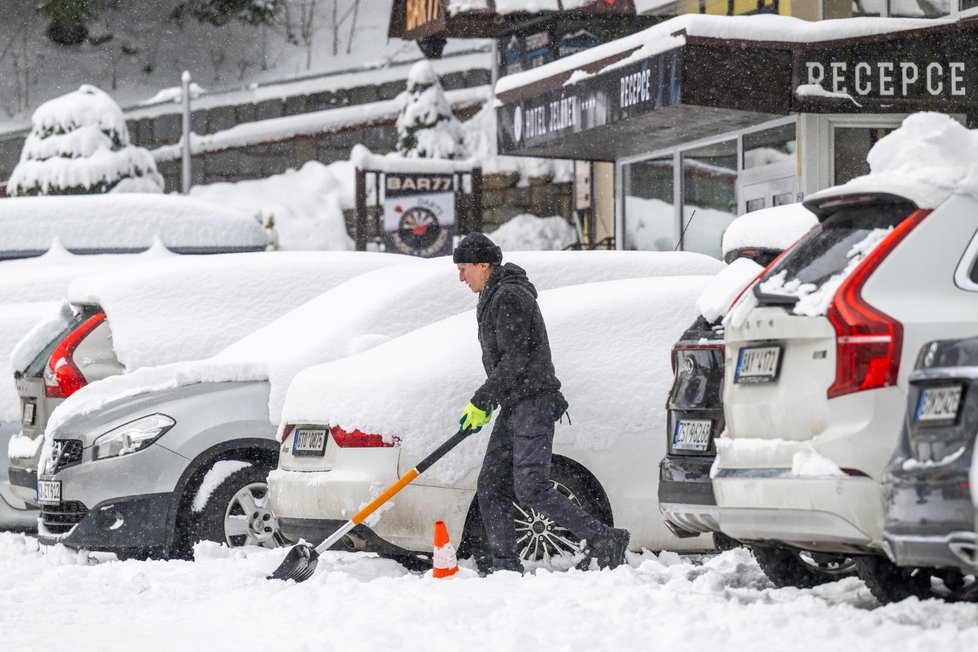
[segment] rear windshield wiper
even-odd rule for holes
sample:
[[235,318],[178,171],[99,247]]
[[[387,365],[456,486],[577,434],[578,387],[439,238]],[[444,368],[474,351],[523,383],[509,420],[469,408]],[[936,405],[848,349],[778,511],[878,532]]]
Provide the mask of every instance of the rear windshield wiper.
[[765,305],[777,305],[794,306],[799,300],[799,296],[788,294],[778,294],[765,292],[761,291],[759,285],[755,285],[753,291],[760,304]]

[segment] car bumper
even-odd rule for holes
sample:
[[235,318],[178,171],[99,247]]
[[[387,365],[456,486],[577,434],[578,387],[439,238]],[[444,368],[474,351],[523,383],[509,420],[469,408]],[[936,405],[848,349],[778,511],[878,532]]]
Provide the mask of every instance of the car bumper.
[[[39,540],[43,543],[62,543],[74,547],[113,551],[146,546],[157,547],[165,542],[157,536],[169,528],[172,520],[168,515],[179,473],[185,466],[185,459],[157,444],[136,453],[110,459],[83,462],[60,470],[55,474],[43,479],[61,480],[61,502],[55,505],[42,505],[38,527]],[[166,505],[162,506],[159,496],[165,496]]]
[[713,483],[709,473],[715,457],[711,455],[681,456],[668,454],[660,463],[660,470],[658,490],[659,508],[668,523],[690,533],[703,533],[719,531],[719,510],[716,505]]
[[954,469],[933,468],[909,472],[900,470],[886,476],[886,517],[884,537],[884,550],[893,562],[900,566],[913,567],[951,567],[973,572],[976,564],[975,540],[976,535],[972,528],[976,516],[968,486],[968,468]]
[[931,568],[956,568],[966,573],[974,573],[978,568],[978,537],[973,531],[957,531],[942,535],[920,535],[884,533],[883,550],[891,560],[899,566]]
[[720,528],[723,533],[742,541],[777,541],[811,551],[850,553],[878,553],[881,549],[883,525],[882,486],[871,478],[846,476],[808,477],[791,476],[787,470],[755,469],[722,470],[714,480],[714,489],[720,511]]
[[118,498],[100,503],[90,510],[70,508],[73,503],[42,507],[37,539],[43,544],[50,545],[60,543],[73,548],[121,553],[132,551],[148,552],[164,550],[168,544],[168,515],[173,496],[167,493]]
[[[375,478],[331,471],[307,472],[276,470],[269,475],[269,505],[279,522],[285,536],[293,541],[304,537],[308,540],[323,539],[353,517],[374,497],[397,480],[393,473],[382,483]],[[367,541],[375,535],[382,543],[374,541],[374,546],[388,545],[408,551],[430,552],[433,522],[443,520],[453,541],[460,542],[469,508],[474,494],[470,491],[434,486],[408,485],[358,526],[359,538]]]
[[14,496],[28,505],[33,507],[37,507],[36,497],[37,487],[37,477],[36,464],[34,468],[24,468],[20,466],[11,465],[8,469],[8,474],[11,492]]

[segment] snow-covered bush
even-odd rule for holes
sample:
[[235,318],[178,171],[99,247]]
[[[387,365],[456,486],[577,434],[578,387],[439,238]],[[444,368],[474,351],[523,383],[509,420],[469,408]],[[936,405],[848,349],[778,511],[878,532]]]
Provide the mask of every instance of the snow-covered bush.
[[20,161],[13,171],[6,189],[12,195],[50,195],[95,194],[110,192],[163,192],[164,182],[149,151],[130,144],[128,129],[121,109],[108,95],[96,87],[85,84],[75,91],[43,103],[32,115],[32,129],[23,148]]
[[409,158],[430,158],[445,159],[464,158],[461,125],[452,112],[437,75],[428,60],[421,60],[412,67],[408,75],[407,88],[398,98],[401,106],[396,125],[398,133],[397,150],[402,156]]

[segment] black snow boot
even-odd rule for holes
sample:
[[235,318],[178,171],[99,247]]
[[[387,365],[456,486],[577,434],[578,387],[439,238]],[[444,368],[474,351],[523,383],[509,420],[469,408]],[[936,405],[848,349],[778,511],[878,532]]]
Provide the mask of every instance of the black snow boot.
[[630,538],[630,534],[628,530],[617,528],[606,528],[605,532],[592,542],[588,542],[587,556],[584,563],[588,565],[593,558],[601,569],[607,568],[613,569],[623,564],[625,560],[625,556]]

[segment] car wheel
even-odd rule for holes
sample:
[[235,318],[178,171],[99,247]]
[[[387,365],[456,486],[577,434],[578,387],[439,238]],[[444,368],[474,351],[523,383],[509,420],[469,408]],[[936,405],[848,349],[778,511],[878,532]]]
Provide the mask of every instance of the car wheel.
[[267,468],[258,466],[248,466],[233,473],[222,481],[213,491],[198,516],[196,528],[200,539],[224,544],[229,547],[256,546],[274,548],[287,544],[280,531],[277,520],[268,508]]
[[[514,502],[514,513],[517,553],[525,567],[543,566],[558,569],[566,569],[574,566],[584,558],[584,552],[581,540],[577,539],[566,529],[545,515],[518,502]],[[610,508],[601,490],[585,470],[554,462],[551,473],[551,480],[556,489],[606,525],[611,525]],[[474,557],[480,572],[488,572],[490,565],[488,554],[483,545],[483,525],[476,506],[476,518],[471,519],[464,552]]]
[[841,554],[815,553],[779,546],[757,546],[750,547],[758,564],[767,577],[778,587],[786,587],[809,588],[856,574],[855,562],[853,558]]
[[937,598],[949,601],[968,600],[978,600],[978,578],[974,575],[964,575],[959,570],[949,569],[899,567],[886,558],[878,555],[862,557],[857,560],[858,573],[876,599],[883,604],[900,601],[910,597],[916,597],[920,599]]

